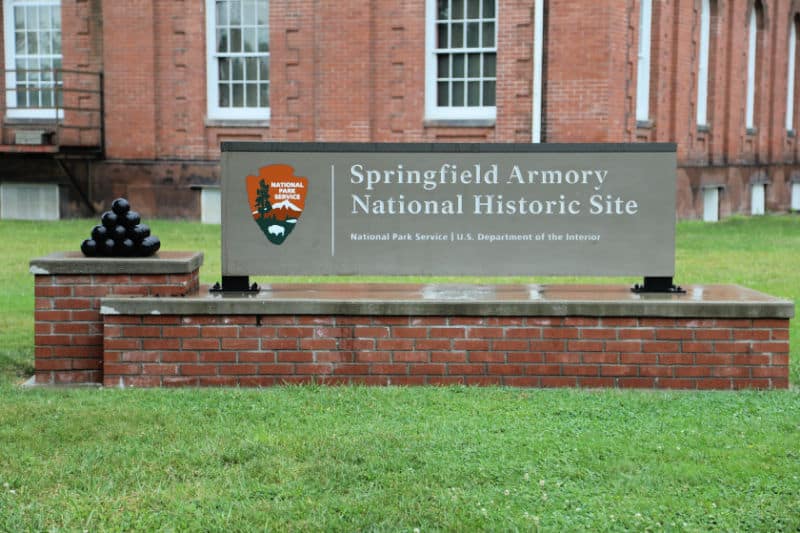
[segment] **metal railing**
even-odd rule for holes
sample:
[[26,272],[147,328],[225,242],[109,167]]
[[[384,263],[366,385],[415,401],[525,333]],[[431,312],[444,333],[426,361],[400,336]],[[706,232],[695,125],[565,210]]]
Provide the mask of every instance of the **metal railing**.
[[0,110],[2,114],[4,140],[11,138],[7,130],[44,130],[46,137],[43,143],[54,145],[65,150],[74,149],[104,152],[104,117],[103,72],[65,69],[28,69],[6,70],[0,69],[3,74],[4,88],[0,100]]

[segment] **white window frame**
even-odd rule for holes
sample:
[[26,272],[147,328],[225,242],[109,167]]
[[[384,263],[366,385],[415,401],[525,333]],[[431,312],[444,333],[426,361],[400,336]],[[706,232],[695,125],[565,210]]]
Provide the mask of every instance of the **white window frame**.
[[[38,119],[54,119],[63,118],[63,109],[53,108],[17,108],[16,44],[15,39],[14,8],[19,5],[38,6],[52,6],[57,5],[61,8],[61,0],[4,0],[3,5],[3,24],[4,44],[5,66],[6,70],[5,85],[6,117],[11,118]],[[54,91],[55,87],[59,84],[54,83]]]
[[797,20],[793,14],[790,21],[788,51],[787,86],[785,127],[787,132],[794,131],[794,116],[795,110],[794,106],[795,94],[796,58],[797,36]]
[[[426,0],[426,35],[425,40],[426,50],[425,73],[426,80],[425,99],[425,120],[496,120],[496,106],[466,106],[454,107],[437,105],[437,49],[436,45],[437,27],[437,0]],[[494,26],[495,30],[494,47],[486,47],[455,49],[448,49],[452,51],[489,52],[497,52],[498,25],[499,19],[499,1],[495,1],[495,7]],[[497,100],[497,82],[495,82],[495,105]],[[497,70],[494,77],[497,79]]]
[[637,68],[636,107],[636,118],[637,122],[648,122],[650,119],[650,81],[651,59],[651,36],[652,14],[652,0],[640,0],[640,7]]
[[749,130],[755,130],[755,96],[756,80],[757,44],[758,35],[757,26],[757,11],[754,3],[750,11],[750,15],[748,25],[748,45],[747,68],[746,105],[745,127]]
[[[261,121],[270,119],[271,113],[270,107],[220,107],[219,102],[219,69],[216,38],[217,27],[216,22],[216,0],[205,0],[206,14],[206,42],[207,48],[206,52],[207,64],[207,118],[213,120],[232,120],[251,121],[256,120]],[[265,54],[271,57],[271,51]]]
[[708,126],[708,117],[707,113],[708,105],[709,64],[710,46],[711,8],[711,0],[701,0],[700,33],[698,61],[697,91],[696,121],[698,126]]

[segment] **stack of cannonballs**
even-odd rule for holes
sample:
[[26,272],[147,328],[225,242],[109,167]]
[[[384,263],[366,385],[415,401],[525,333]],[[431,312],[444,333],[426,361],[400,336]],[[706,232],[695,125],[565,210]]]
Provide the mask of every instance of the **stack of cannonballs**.
[[130,209],[130,204],[125,198],[117,198],[112,204],[112,209],[103,213],[101,219],[101,224],[94,227],[91,233],[91,238],[84,240],[81,246],[81,250],[86,257],[148,257],[156,253],[160,247],[160,240],[155,236],[150,236],[150,229],[146,224],[142,224],[138,213]]

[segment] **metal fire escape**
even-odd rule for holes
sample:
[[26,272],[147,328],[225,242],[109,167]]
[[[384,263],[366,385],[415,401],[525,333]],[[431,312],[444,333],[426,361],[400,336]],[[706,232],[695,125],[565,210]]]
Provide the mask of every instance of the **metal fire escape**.
[[52,162],[66,178],[90,213],[96,211],[90,199],[89,183],[82,184],[72,168],[84,161],[88,177],[90,161],[103,159],[105,150],[103,83],[103,72],[61,69],[45,70],[1,70],[4,89],[0,94],[0,119],[2,123],[0,130],[0,159],[5,158],[20,160],[44,160]]

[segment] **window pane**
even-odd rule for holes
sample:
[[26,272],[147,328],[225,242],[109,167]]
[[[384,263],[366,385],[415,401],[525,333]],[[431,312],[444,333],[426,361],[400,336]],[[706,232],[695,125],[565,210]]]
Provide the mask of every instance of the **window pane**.
[[239,108],[244,107],[244,84],[232,84],[233,107]]
[[451,48],[459,48],[463,47],[464,42],[463,37],[464,26],[462,23],[452,24],[451,30],[452,32],[452,39]]
[[246,75],[246,80],[253,81],[258,79],[258,62],[257,58],[253,57],[249,57],[245,59]]
[[226,2],[216,1],[216,23],[217,27],[224,26],[228,25],[228,3]]
[[268,25],[269,21],[269,2],[266,0],[262,0],[258,2],[258,14],[257,21],[258,25],[264,26]]
[[464,67],[465,63],[465,55],[461,54],[453,55],[453,78],[463,78],[465,73]]
[[51,27],[61,30],[61,23],[60,8],[55,7],[50,11],[51,21]]
[[242,21],[241,14],[241,2],[237,1],[231,1],[230,4],[230,24],[233,26],[237,26],[241,25]]
[[244,42],[244,52],[256,52],[257,50],[256,32],[255,28],[248,28],[243,30]]
[[494,22],[488,22],[483,24],[483,30],[482,41],[484,47],[495,47],[495,39]]
[[231,76],[230,67],[230,60],[225,58],[219,58],[219,80],[230,80],[230,74]]
[[224,108],[226,107],[230,107],[230,103],[229,84],[219,84],[218,88],[219,94],[219,106]]
[[481,54],[468,54],[468,77],[472,78],[475,77],[480,77],[481,74],[480,69],[480,58]]
[[438,78],[449,78],[450,74],[449,62],[450,56],[446,54],[439,54],[437,60],[437,74]]
[[464,94],[465,84],[462,82],[453,82],[452,87],[453,85],[452,104],[454,106],[464,106]]
[[449,106],[448,89],[448,82],[438,82],[437,85],[437,106]]
[[38,10],[39,28],[42,29],[49,29],[51,25],[50,12],[51,7],[45,6],[39,6]]
[[58,55],[60,56],[62,51],[61,48],[61,33],[59,32],[54,32],[53,37],[53,53]]
[[269,33],[268,28],[258,28],[258,52],[269,52]]
[[483,77],[487,78],[492,77],[496,77],[496,53],[485,53],[484,56],[484,68]]
[[258,84],[254,83],[250,83],[246,85],[246,107],[258,107]]
[[14,7],[14,27],[16,30],[20,30],[24,29],[25,19],[24,8],[20,7]]
[[448,48],[448,24],[437,24],[438,34],[438,48]]
[[41,92],[40,101],[40,106],[49,108],[54,107],[54,97],[52,89],[46,89]]
[[30,30],[34,29],[38,27],[38,13],[35,7],[30,7],[25,10],[26,14],[26,29]]
[[479,37],[479,23],[467,23],[467,46],[473,48],[479,47],[480,40]]
[[244,81],[244,67],[242,58],[232,58],[233,69],[232,70],[233,74],[232,79],[235,81]]
[[480,6],[480,0],[467,0],[467,17],[471,19],[478,19],[480,16],[479,12]]
[[259,60],[259,80],[269,80],[269,57],[260,57]]
[[495,14],[495,0],[483,0],[483,12],[482,14],[483,18],[494,18]]
[[480,82],[476,81],[472,81],[468,83],[468,94],[467,105],[472,106],[480,106]]
[[496,81],[485,81],[483,84],[483,106],[495,106],[496,97],[495,92]]
[[228,31],[224,29],[220,30],[217,30],[217,52],[224,53],[228,52],[229,42],[229,38]]
[[451,19],[464,19],[464,0],[452,0],[452,8]]
[[17,55],[26,54],[25,39],[25,32],[16,32],[15,37],[15,48]]
[[449,17],[449,12],[448,7],[449,3],[448,0],[438,0],[437,5],[437,20],[447,20]]
[[230,31],[230,44],[229,44],[231,52],[237,53],[242,51],[241,45],[242,39],[242,30],[237,28],[232,28]]
[[34,32],[27,32],[26,36],[27,50],[27,54],[33,55],[38,53],[38,43],[37,34]]
[[52,54],[52,38],[50,32],[41,32],[39,35],[39,48],[42,54],[48,55]]
[[243,18],[244,24],[248,25],[255,24],[258,16],[256,7],[257,3],[253,0],[246,0],[243,5],[244,10],[243,13]]
[[265,83],[262,83],[259,88],[260,88],[260,107],[269,107],[269,84]]

